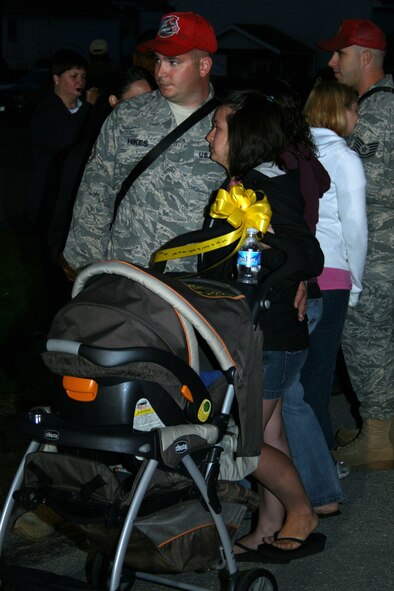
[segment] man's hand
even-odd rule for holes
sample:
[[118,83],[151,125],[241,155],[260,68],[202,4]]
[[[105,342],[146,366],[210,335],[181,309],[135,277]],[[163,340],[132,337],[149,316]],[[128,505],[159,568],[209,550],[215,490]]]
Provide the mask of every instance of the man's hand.
[[68,280],[73,283],[75,280],[77,274],[75,270],[71,268],[67,261],[64,257],[62,252],[59,258],[59,263]]
[[95,105],[96,102],[100,93],[100,89],[96,87],[92,87],[86,91],[86,101],[92,105]]
[[294,306],[297,310],[298,320],[303,321],[305,317],[307,304],[307,289],[305,284],[302,280],[299,285],[297,291],[294,301]]

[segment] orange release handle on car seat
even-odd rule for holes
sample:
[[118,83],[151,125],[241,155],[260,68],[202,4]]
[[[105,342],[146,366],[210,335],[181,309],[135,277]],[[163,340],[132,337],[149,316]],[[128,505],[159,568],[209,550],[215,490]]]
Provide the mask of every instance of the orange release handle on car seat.
[[90,402],[96,399],[98,389],[98,384],[92,379],[73,377],[75,376],[63,376],[63,386],[68,396],[73,399],[78,401],[85,402]]

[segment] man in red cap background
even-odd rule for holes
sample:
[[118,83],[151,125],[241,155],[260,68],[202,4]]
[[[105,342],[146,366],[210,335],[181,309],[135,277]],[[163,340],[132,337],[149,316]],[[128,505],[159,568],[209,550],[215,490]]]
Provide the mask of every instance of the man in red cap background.
[[363,424],[361,431],[340,429],[336,435],[341,446],[334,453],[337,460],[343,461],[356,468],[385,469],[394,468],[394,452],[390,429],[394,424],[393,310],[393,235],[394,155],[394,83],[391,75],[385,75],[383,67],[386,47],[385,35],[377,25],[366,19],[350,19],[344,21],[335,37],[318,43],[318,48],[334,52],[328,63],[338,81],[353,87],[358,93],[358,121],[349,140],[349,145],[361,156],[367,180],[368,250],[363,280],[363,290],[357,307],[349,308],[343,336],[342,345],[351,380],[361,404],[360,408]]
[[[210,160],[205,138],[211,127],[211,114],[206,115],[172,144],[138,176],[126,193],[113,220],[115,198],[123,182],[138,163],[158,142],[214,95],[210,80],[212,55],[217,49],[217,40],[213,28],[205,18],[193,12],[177,12],[163,16],[156,37],[137,46],[139,51],[156,53],[155,76],[159,90],[121,103],[105,122],[83,176],[77,196],[71,225],[64,253],[66,261],[75,270],[101,259],[120,259],[148,266],[151,254],[170,239],[180,234],[200,228],[205,208],[213,190],[219,187],[225,176],[224,169]],[[176,270],[194,270],[195,260],[185,259],[176,263]]]
[[326,51],[332,51],[333,55],[327,64],[333,69],[334,74],[338,81],[353,87],[360,97],[372,86],[384,78],[383,63],[386,46],[385,35],[378,26],[366,19],[344,20],[336,36],[331,39],[319,42],[318,47]]

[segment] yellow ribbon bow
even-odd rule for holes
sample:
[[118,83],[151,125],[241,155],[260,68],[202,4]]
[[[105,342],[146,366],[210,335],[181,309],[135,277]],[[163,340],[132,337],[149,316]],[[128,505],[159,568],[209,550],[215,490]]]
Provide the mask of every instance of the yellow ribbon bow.
[[224,235],[204,241],[185,245],[180,247],[166,248],[165,245],[152,254],[150,264],[151,266],[159,262],[193,256],[221,248],[237,242],[235,248],[224,258],[210,268],[216,267],[231,257],[236,252],[246,236],[247,228],[254,227],[262,234],[266,232],[271,218],[272,212],[266,196],[258,202],[255,192],[249,189],[245,190],[240,182],[232,187],[229,192],[223,189],[219,190],[215,201],[212,205],[210,211],[211,218],[225,219],[236,229]]
[[250,189],[245,189],[241,182],[232,186],[229,192],[224,189],[219,190],[215,201],[212,205],[210,211],[211,217],[218,219],[226,219],[229,224],[236,228],[242,228],[243,238],[246,234],[247,228],[255,228],[263,234],[267,231],[272,215],[272,210],[265,194],[262,200],[257,200],[256,193]]

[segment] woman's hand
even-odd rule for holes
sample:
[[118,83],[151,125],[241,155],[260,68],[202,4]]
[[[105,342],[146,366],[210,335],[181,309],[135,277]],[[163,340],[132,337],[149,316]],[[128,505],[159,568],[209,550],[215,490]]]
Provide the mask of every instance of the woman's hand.
[[299,284],[294,301],[294,306],[297,310],[298,321],[303,321],[305,317],[307,305],[307,289],[304,281]]
[[[270,223],[266,231],[267,232],[274,234],[275,234],[275,232],[271,224]],[[261,242],[263,249],[270,249],[271,247],[263,242]]]

